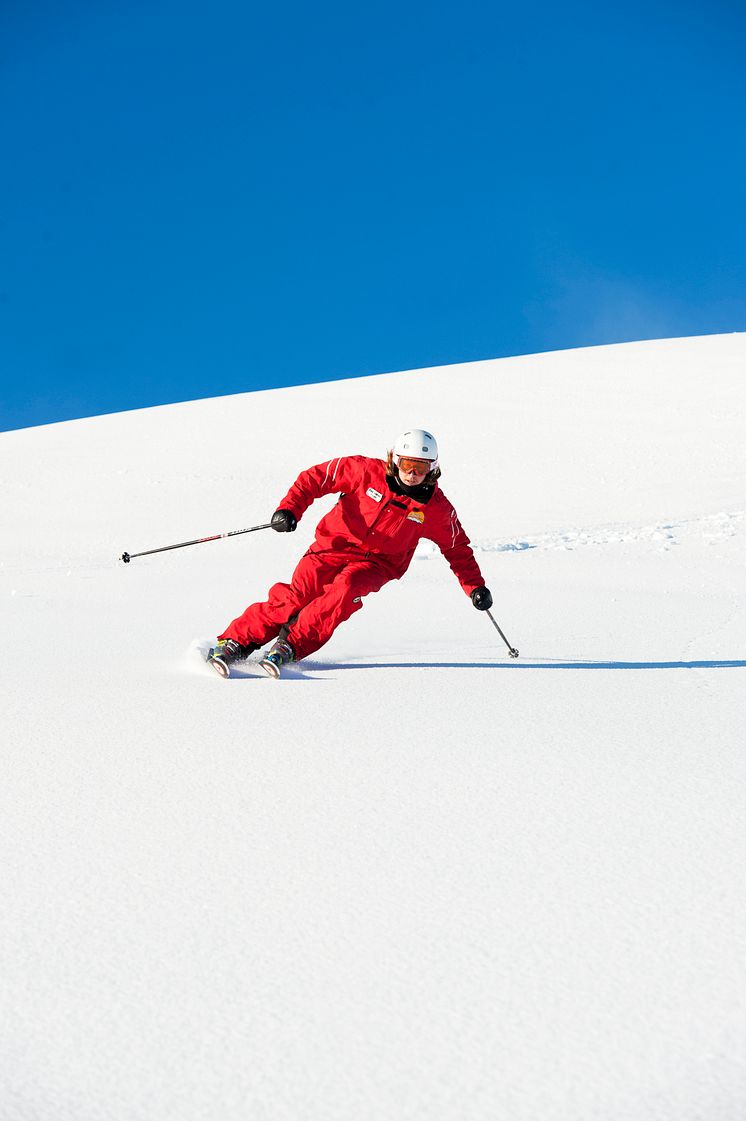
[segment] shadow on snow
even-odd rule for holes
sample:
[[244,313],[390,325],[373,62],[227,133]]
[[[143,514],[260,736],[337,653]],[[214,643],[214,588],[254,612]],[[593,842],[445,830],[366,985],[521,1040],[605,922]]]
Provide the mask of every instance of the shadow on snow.
[[441,661],[381,662],[377,661],[361,662],[315,663],[313,669],[459,669],[504,669],[509,670],[534,669],[587,670],[649,670],[746,668],[746,660],[729,659],[723,660],[663,661],[575,660],[555,660],[548,659],[539,661]]

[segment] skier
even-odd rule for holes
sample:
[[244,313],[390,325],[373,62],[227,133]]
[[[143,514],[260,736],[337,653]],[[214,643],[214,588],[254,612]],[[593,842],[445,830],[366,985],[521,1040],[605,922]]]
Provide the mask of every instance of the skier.
[[339,501],[317,526],[314,542],[297,565],[289,584],[279,582],[270,588],[267,601],[252,604],[221,633],[207,660],[226,678],[232,664],[241,661],[273,639],[277,639],[260,664],[266,673],[278,678],[283,664],[307,657],[323,646],[338,626],[363,606],[363,598],[406,573],[420,538],[426,537],[438,545],[477,610],[488,610],[493,602],[458,516],[438,485],[440,472],[436,439],[428,432],[414,428],[401,434],[385,460],[361,456],[339,457],[303,471],[273,514],[270,525],[278,532],[292,532],[311,503],[325,494],[340,493]]

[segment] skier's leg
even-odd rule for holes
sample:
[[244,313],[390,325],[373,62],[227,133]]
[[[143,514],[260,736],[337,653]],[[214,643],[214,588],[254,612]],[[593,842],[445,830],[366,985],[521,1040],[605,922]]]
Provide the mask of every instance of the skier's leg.
[[317,596],[298,611],[296,619],[287,627],[287,639],[290,643],[297,659],[306,657],[321,648],[329,639],[337,627],[362,607],[363,597],[378,590],[392,578],[376,565],[369,562],[352,562],[342,569],[331,582]]
[[304,605],[320,594],[337,573],[340,564],[331,562],[328,556],[316,554],[306,554],[301,559],[294,572],[290,583],[277,583],[270,588],[267,601],[251,604],[240,616],[233,620],[218,639],[230,638],[244,646],[254,645],[259,648],[275,638]]

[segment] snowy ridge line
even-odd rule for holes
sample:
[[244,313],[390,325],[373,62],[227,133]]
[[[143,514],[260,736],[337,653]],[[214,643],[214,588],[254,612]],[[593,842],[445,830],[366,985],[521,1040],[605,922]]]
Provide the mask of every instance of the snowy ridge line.
[[699,536],[712,545],[734,536],[742,530],[746,519],[746,511],[718,512],[720,513],[674,522],[661,522],[641,527],[625,524],[611,524],[590,529],[581,529],[549,533],[505,540],[487,539],[472,543],[475,550],[483,552],[519,552],[534,549],[549,550],[571,550],[587,546],[601,546],[637,542],[650,543],[665,551],[680,543],[683,538],[694,535]]

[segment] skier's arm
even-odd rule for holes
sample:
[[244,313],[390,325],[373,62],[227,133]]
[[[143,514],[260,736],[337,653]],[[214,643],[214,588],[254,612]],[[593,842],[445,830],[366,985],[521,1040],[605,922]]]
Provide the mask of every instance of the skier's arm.
[[438,512],[440,516],[430,526],[428,535],[440,549],[467,595],[471,596],[474,591],[484,587],[485,582],[475,557],[468,537],[462,527],[455,510],[446,499]]
[[327,494],[336,493],[352,489],[361,473],[360,458],[354,457],[340,457],[312,467],[302,472],[278,506],[275,516],[280,513],[288,514],[297,522],[313,501]]

